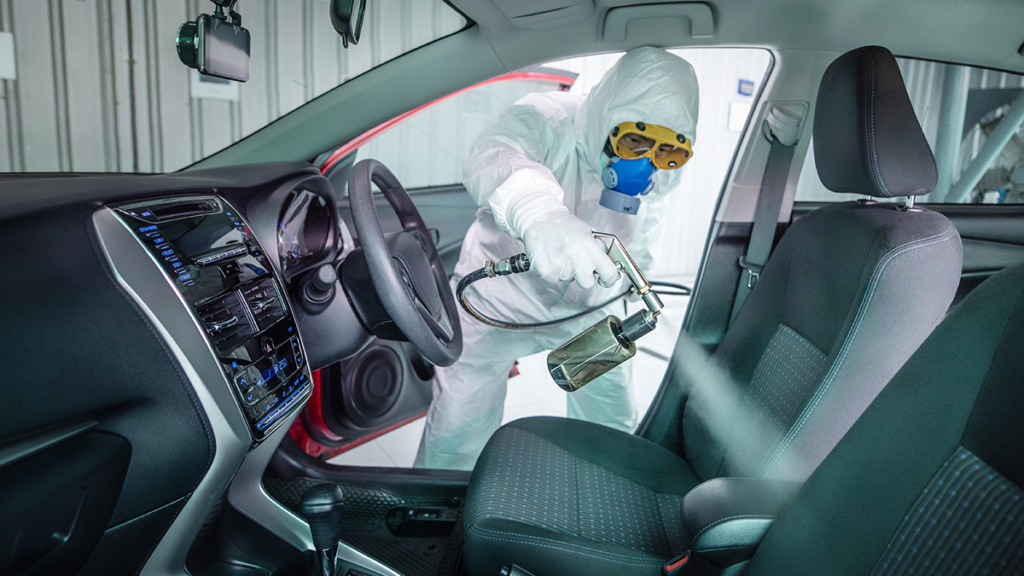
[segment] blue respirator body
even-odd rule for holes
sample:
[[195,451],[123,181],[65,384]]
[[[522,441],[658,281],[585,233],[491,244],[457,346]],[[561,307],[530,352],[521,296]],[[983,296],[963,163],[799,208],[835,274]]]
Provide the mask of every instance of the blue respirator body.
[[642,158],[627,160],[614,156],[602,173],[602,182],[605,187],[601,193],[600,205],[625,214],[637,214],[641,203],[641,196],[645,195],[651,191],[654,185],[653,176],[657,169],[649,158]]

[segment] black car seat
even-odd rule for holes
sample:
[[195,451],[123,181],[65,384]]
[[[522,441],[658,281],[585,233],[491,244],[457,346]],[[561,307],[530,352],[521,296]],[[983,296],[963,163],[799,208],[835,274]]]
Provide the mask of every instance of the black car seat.
[[1024,266],[1019,265],[992,276],[959,304],[916,352],[806,482],[793,503],[777,518],[748,567],[747,575],[833,575],[837,574],[908,575],[1024,575],[1024,316]]
[[[943,215],[925,210],[905,210],[893,203],[849,202],[822,207],[794,223],[782,238],[745,305],[714,354],[714,360],[731,374],[739,389],[735,411],[714,410],[718,392],[679,373],[671,384],[689,390],[682,412],[683,454],[676,454],[647,440],[592,424],[567,419],[533,418],[512,422],[495,433],[477,462],[466,498],[464,555],[470,576],[491,576],[511,561],[539,575],[661,573],[663,562],[688,548],[692,535],[680,516],[683,496],[702,481],[725,475],[805,480],[943,316],[955,293],[961,268],[962,247],[955,228]],[[910,104],[896,61],[886,49],[868,46],[840,57],[826,71],[819,90],[814,125],[815,158],[823,184],[832,190],[887,197],[928,193],[937,182],[934,160]]]

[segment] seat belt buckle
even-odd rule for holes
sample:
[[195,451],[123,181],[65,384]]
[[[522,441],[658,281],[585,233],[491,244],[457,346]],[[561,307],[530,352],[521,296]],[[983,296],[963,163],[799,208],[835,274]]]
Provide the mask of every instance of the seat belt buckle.
[[682,573],[692,558],[692,554],[690,550],[689,550],[667,561],[663,566],[663,573],[667,576],[676,576]]
[[747,287],[749,289],[753,289],[757,282],[761,273],[764,267],[765,266],[753,264],[746,260],[745,256],[741,255],[738,260],[738,263],[740,267],[748,272]]

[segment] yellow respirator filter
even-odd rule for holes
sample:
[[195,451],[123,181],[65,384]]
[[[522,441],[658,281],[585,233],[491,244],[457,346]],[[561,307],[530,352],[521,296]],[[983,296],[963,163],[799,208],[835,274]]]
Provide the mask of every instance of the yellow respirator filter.
[[623,122],[613,128],[608,138],[612,149],[617,156],[626,160],[648,157],[657,169],[670,170],[681,168],[692,156],[692,142],[683,135],[665,127],[641,122]]

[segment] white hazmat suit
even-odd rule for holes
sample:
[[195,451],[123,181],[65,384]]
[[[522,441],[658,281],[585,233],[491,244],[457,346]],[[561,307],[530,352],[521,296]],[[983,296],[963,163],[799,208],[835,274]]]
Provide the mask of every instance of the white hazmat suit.
[[[531,260],[531,272],[479,281],[466,291],[475,307],[490,317],[513,323],[536,323],[569,316],[624,291],[626,285],[589,231],[607,232],[617,236],[643,271],[653,263],[650,251],[672,182],[677,182],[680,170],[655,173],[655,188],[644,198],[637,214],[623,214],[598,205],[603,187],[599,174],[610,159],[602,153],[611,128],[623,122],[643,122],[664,126],[694,140],[698,111],[698,82],[689,63],[660,49],[645,47],[629,51],[612,67],[586,98],[563,92],[530,94],[502,112],[494,125],[475,139],[464,169],[464,185],[481,208],[466,236],[452,282],[453,290],[461,278],[486,264],[526,251]],[[459,309],[465,344],[461,359],[451,367],[436,369],[433,397],[416,461],[418,467],[471,469],[488,438],[501,424],[509,370],[517,358],[556,348],[609,313],[623,317],[621,302],[566,324],[527,332],[503,330],[483,324]],[[568,396],[568,416],[630,431],[638,419],[629,385],[631,364],[626,362]],[[604,287],[593,288],[595,272]]]

